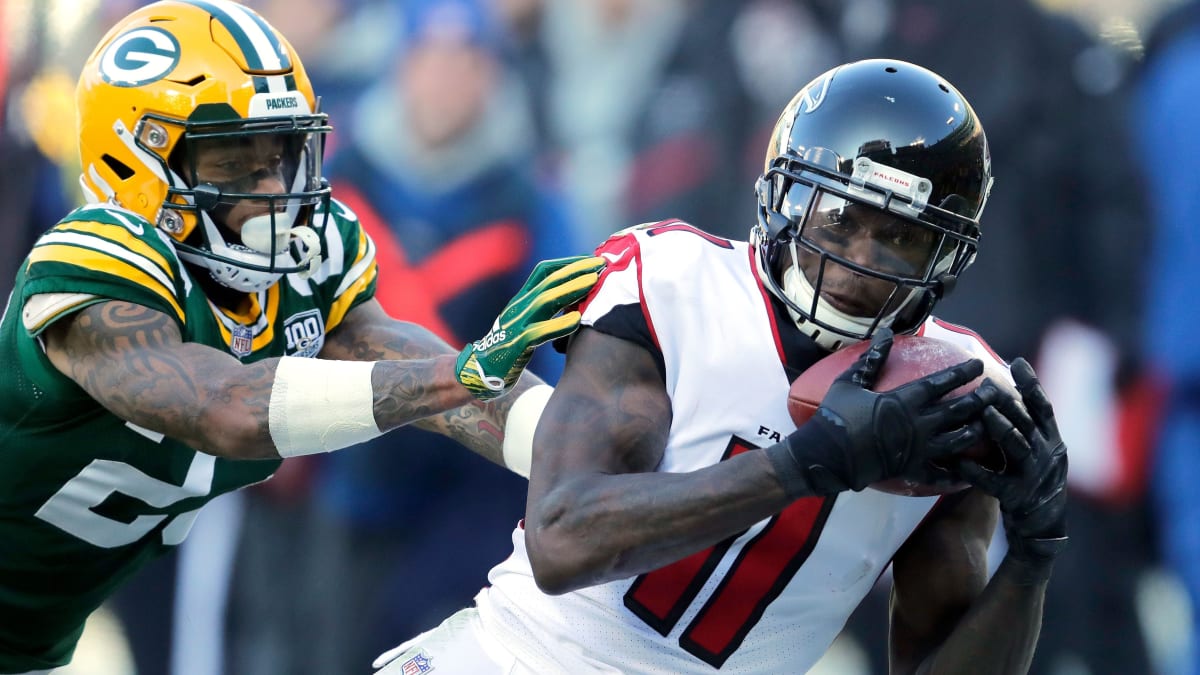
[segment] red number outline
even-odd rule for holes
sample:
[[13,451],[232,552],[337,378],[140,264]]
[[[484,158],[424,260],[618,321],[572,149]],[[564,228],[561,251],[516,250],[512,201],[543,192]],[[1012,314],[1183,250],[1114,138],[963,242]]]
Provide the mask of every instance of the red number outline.
[[[717,669],[737,650],[771,603],[779,596],[814,549],[836,498],[810,497],[798,500],[770,519],[762,531],[744,546],[717,587],[678,639],[681,648]],[[660,635],[667,636],[700,592],[730,548],[743,531],[705,550],[657,570],[638,576],[624,596],[625,606]],[[758,447],[734,435],[728,445],[722,460]]]

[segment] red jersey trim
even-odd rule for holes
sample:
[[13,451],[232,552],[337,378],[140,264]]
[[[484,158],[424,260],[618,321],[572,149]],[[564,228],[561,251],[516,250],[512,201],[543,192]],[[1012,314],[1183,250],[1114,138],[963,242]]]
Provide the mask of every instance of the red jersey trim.
[[651,338],[656,348],[661,352],[661,345],[646,302],[643,279],[643,269],[640,243],[633,231],[608,239],[595,250],[596,255],[604,257],[608,262],[592,291],[579,303],[578,308],[581,313],[585,313],[587,309],[605,283],[607,276],[613,272],[625,270],[636,261],[636,274],[640,307]]
[[758,265],[758,258],[755,247],[749,246],[748,250],[750,266],[754,281],[763,299],[764,306],[770,324],[772,335],[781,363],[787,362],[781,337],[769,292],[762,283]]

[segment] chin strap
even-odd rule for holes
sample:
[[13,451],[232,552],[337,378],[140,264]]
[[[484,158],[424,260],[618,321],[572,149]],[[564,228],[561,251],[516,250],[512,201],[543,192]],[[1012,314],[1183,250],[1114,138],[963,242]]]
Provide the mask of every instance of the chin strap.
[[298,273],[301,278],[306,279],[315,274],[320,267],[322,260],[320,255],[321,249],[320,237],[311,227],[303,226],[290,229],[288,234],[298,239],[299,243],[293,242],[292,249],[294,253],[299,253],[298,264],[307,265],[307,269]]

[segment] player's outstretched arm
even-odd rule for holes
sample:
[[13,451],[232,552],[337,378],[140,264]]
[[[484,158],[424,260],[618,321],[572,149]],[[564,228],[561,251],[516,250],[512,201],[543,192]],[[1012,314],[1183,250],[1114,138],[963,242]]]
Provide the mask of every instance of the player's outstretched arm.
[[[391,319],[377,302],[373,300],[352,309],[341,324],[327,336],[320,358],[347,361],[410,362],[438,357],[452,366],[459,352],[426,328],[417,324]],[[464,388],[463,404],[444,410],[433,410],[430,415],[414,422],[418,427],[450,437],[489,460],[504,466],[503,439],[507,417],[515,401],[532,388],[545,385],[534,373],[528,372],[513,388],[513,394],[487,402],[476,399]],[[383,417],[403,418],[421,392],[401,389],[381,396],[378,401]]]
[[348,362],[320,363],[316,372],[307,369],[316,359],[275,358],[244,365],[227,353],[206,346],[184,342],[174,321],[163,313],[132,303],[112,301],[90,306],[50,327],[45,333],[47,353],[55,367],[82,387],[91,397],[118,416],[134,424],[164,434],[209,454],[239,459],[272,458],[345,447],[398,426],[471,402],[471,394],[454,379],[454,354],[401,361],[383,360],[373,364]]
[[993,514],[999,505],[1009,543],[1008,552],[995,574],[984,586],[987,545],[994,525],[977,516],[972,527],[969,515],[941,519],[922,528],[924,534],[910,540],[896,557],[892,617],[892,673],[1026,673],[1039,636],[1045,590],[1055,559],[1067,542],[1065,520],[1067,452],[1058,432],[1052,407],[1029,365],[1019,358],[1011,369],[1024,406],[1004,394],[983,415],[987,433],[1000,447],[1008,460],[1005,471],[996,474],[967,459],[960,460],[957,470],[975,486],[969,503],[985,501]]
[[[183,341],[176,324],[164,314],[139,305],[112,301],[91,306],[54,324],[44,333],[49,359],[99,403],[130,423],[173,437],[201,451],[231,458],[274,458],[334,450],[360,443],[398,426],[474,403],[478,395],[463,382],[462,358],[422,328],[389,320],[374,300],[355,309],[331,335],[320,359],[285,357],[244,365],[222,351]],[[522,292],[508,306],[496,325],[508,330],[472,350],[498,371],[501,382],[495,397],[514,388],[534,346],[577,329],[579,315],[555,316],[566,306],[579,300],[595,283],[602,259],[574,258],[540,264]],[[501,442],[508,407],[494,406],[490,430],[479,423],[477,405],[430,425],[503,464]]]
[[[356,307],[330,335],[320,357],[328,359],[364,361],[427,359],[455,355],[454,376],[473,396],[466,404],[433,414],[416,422],[417,426],[452,438],[471,450],[522,475],[527,475],[531,441],[538,414],[550,390],[534,373],[521,377],[535,347],[578,329],[579,313],[561,311],[584,297],[595,284],[605,263],[602,258],[582,256],[538,262],[524,286],[500,313],[488,335],[457,351],[430,331],[416,324],[394,320],[373,300]],[[402,417],[411,402],[402,397],[382,402]]]

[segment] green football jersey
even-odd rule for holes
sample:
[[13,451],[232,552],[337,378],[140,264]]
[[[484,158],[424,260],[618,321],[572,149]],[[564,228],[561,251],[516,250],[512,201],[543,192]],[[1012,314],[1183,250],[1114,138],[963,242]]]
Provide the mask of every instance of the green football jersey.
[[250,298],[249,308],[238,314],[212,304],[181,264],[168,236],[134,213],[106,204],[76,209],[40,239],[23,264],[0,327],[0,674],[50,668],[68,663],[88,615],[144,563],[183,541],[200,507],[217,495],[267,479],[280,461],[234,461],[197,452],[172,439],[114,416],[51,365],[37,337],[53,321],[94,303],[118,299],[158,310],[175,319],[184,340],[227,351],[245,363],[278,356],[316,357],[328,332],[338,325],[352,307],[374,296],[376,277],[374,246],[351,211],[334,201],[324,236],[325,261],[307,280],[293,274]]

